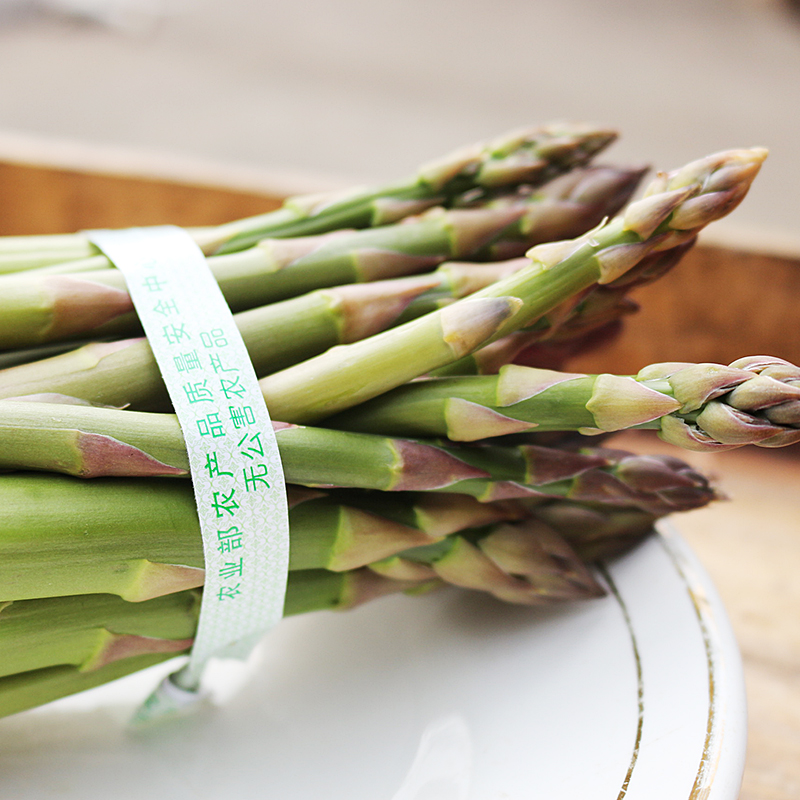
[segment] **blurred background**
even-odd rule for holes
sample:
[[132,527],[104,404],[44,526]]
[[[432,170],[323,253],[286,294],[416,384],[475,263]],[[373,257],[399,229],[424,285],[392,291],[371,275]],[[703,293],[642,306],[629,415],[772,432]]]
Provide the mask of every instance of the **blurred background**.
[[448,149],[522,125],[556,119],[588,120],[616,126],[624,134],[608,158],[669,168],[719,149],[757,144],[771,147],[771,157],[750,196],[733,218],[737,225],[800,234],[800,14],[790,0],[611,0],[599,4],[586,0],[402,0],[283,3],[241,0],[0,0],[0,150],[40,137],[77,142],[99,148],[135,148],[171,160],[194,159],[284,177],[304,188],[394,178]]

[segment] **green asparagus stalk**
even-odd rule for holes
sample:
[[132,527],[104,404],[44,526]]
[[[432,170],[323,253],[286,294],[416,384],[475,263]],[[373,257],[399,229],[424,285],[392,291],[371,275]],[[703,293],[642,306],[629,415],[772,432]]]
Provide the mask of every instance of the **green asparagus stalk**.
[[[290,585],[305,582],[305,593],[290,588],[287,613],[334,606],[349,606],[392,590],[445,583],[488,592],[508,602],[534,605],[603,596],[603,589],[567,543],[555,530],[540,520],[530,519],[519,522],[488,525],[441,539],[436,543],[403,550],[399,555],[372,564],[368,570],[342,570],[348,582],[324,581],[325,572],[310,569],[290,575]],[[151,654],[184,652],[191,644],[199,610],[197,593],[185,590],[133,604],[106,594],[41,598],[7,603],[2,610],[0,677],[66,664],[88,673],[119,660]],[[349,597],[342,595],[346,586]]]
[[261,380],[261,388],[274,417],[291,422],[309,423],[342,411],[452,362],[520,328],[528,326],[561,303],[597,283],[611,283],[652,253],[668,250],[693,239],[704,225],[729,213],[742,200],[766,155],[765,149],[727,151],[704,159],[655,180],[643,199],[634,203],[620,216],[578,239],[536,246],[528,253],[533,265],[439,311],[354,344],[339,347]]
[[407,548],[430,544],[462,529],[518,519],[528,515],[522,504],[511,502],[484,503],[459,495],[428,493],[408,493],[388,495],[382,492],[330,491],[326,492],[290,487],[290,525],[294,539],[290,556],[290,568],[303,570],[322,568],[337,572],[354,569]]
[[455,441],[470,441],[529,430],[546,431],[573,430],[591,434],[637,428],[658,430],[661,439],[691,450],[721,450],[752,444],[765,447],[780,447],[800,441],[800,369],[784,360],[768,357],[748,357],[728,365],[675,363],[650,365],[634,376],[572,374],[511,365],[502,368],[497,376],[449,377],[414,382],[328,421],[338,428],[395,435],[444,436]]
[[[196,593],[182,592],[158,598],[146,604],[127,604],[103,595],[48,598],[24,602],[8,602],[0,612],[0,639],[3,656],[0,660],[0,677],[61,664],[72,664],[88,672],[119,659],[158,652],[179,653],[190,647],[196,626],[198,613]],[[110,631],[104,623],[113,614],[113,626]]]
[[[657,279],[673,268],[694,244],[693,240],[684,244],[648,257],[618,280],[608,285],[595,285],[582,295],[571,298],[528,328],[510,334],[444,367],[431,371],[430,376],[482,374],[496,374],[502,366],[511,363],[529,363],[533,366],[545,366],[536,361],[558,359],[561,352],[579,352],[584,342],[591,342],[594,335],[600,336],[603,330],[618,323],[622,317],[638,310],[638,305],[627,297],[627,291]],[[429,291],[411,300],[406,309],[398,318],[398,323],[418,317],[423,310],[430,312],[453,302],[453,298],[467,296],[468,292]],[[515,259],[504,262],[496,262],[492,265],[498,272],[495,281],[513,273],[530,263],[525,259]],[[452,264],[444,265],[440,269],[456,267],[473,271],[466,276],[479,275],[484,266]],[[476,284],[470,291],[478,291],[481,287]]]
[[83,236],[74,234],[48,234],[50,235],[14,236],[0,236],[0,275],[20,270],[34,269],[44,265],[81,259],[92,255],[97,252]]
[[[133,603],[203,585],[204,578],[202,542],[192,495],[185,484],[150,481],[97,481],[79,487],[72,479],[53,476],[19,474],[2,477],[0,491],[6,508],[0,521],[1,583],[4,601],[78,594],[113,593]],[[431,543],[463,528],[519,518],[527,513],[521,506],[510,503],[482,504],[468,497],[427,493],[376,498],[367,493],[325,493],[290,486],[290,570],[325,569],[338,572],[355,569],[408,548]],[[235,544],[226,539],[231,557],[235,557]]]
[[82,672],[74,666],[57,666],[11,675],[0,679],[0,717],[4,717],[37,707],[70,695],[103,685],[117,679],[148,668],[175,657],[175,653],[162,652],[132,657],[117,661],[90,672]]
[[31,363],[62,354],[80,347],[84,343],[66,342],[61,342],[32,348],[8,351],[0,353],[0,371],[5,369],[23,364]]
[[[484,502],[515,497],[561,496],[638,506],[650,510],[676,510],[705,505],[714,495],[705,478],[691,471],[682,474],[671,465],[662,465],[657,458],[634,457],[617,451],[589,449],[574,453],[532,445],[512,447],[458,447],[333,430],[275,423],[276,437],[287,482],[314,487],[338,486],[393,491],[444,491],[470,495]],[[10,469],[38,469],[84,476],[186,476],[189,467],[180,428],[174,416],[85,406],[5,401],[0,402],[0,466]]]
[[672,462],[661,456],[637,456],[621,451],[598,448],[584,448],[574,452],[533,445],[521,445],[510,447],[482,445],[478,447],[448,448],[449,452],[468,464],[485,472],[486,478],[465,478],[439,490],[471,495],[484,502],[515,498],[567,498],[584,502],[596,502],[624,507],[634,507],[660,516],[671,512],[703,507],[717,496],[705,477],[678,460]]
[[[0,469],[49,471],[90,478],[109,476],[132,477],[184,477],[188,475],[189,463],[180,426],[175,415],[128,411],[84,405],[15,401],[0,401]],[[484,472],[469,465],[443,448],[428,443],[279,423],[275,422],[274,427],[287,482],[298,484],[356,487],[389,491],[424,491],[443,488],[462,479],[484,476]]]
[[593,228],[606,218],[619,212],[629,200],[647,171],[647,167],[625,168],[608,165],[576,169],[553,180],[538,189],[525,185],[489,200],[485,199],[470,200],[459,206],[467,209],[484,207],[497,210],[509,208],[526,199],[530,205],[526,216],[520,220],[517,231],[489,243],[477,253],[477,260],[506,260],[515,257],[526,249],[523,244],[534,237],[541,243],[579,236]]
[[[521,260],[481,264],[453,262],[444,264],[431,274],[322,289],[299,297],[238,313],[234,317],[257,375],[263,376],[318,354],[335,345],[357,341],[391,326],[405,314],[424,314],[426,296],[460,298],[520,268]],[[95,403],[144,409],[168,408],[169,402],[159,368],[146,339],[140,338],[107,343],[94,343],[30,363],[21,363],[0,372],[0,395],[55,393],[78,396]],[[422,300],[421,305],[411,308],[416,300]]]
[[[233,312],[292,297],[322,287],[374,280],[425,271],[448,258],[519,256],[533,244],[580,234],[619,209],[632,194],[644,171],[608,167],[582,170],[533,194],[517,194],[465,209],[435,209],[399,224],[358,231],[343,231],[292,239],[266,239],[244,251],[208,258],[208,264]],[[0,348],[24,347],[96,332],[101,335],[127,335],[136,330],[137,322],[123,276],[116,268],[81,274],[52,274],[46,270],[0,277]]]
[[[79,271],[89,271],[100,268],[107,268],[110,264],[89,241],[86,235],[82,233],[59,234],[0,236],[0,276],[32,270],[51,270],[55,273]],[[209,228],[191,228],[186,231],[198,241],[208,236]]]
[[688,250],[694,246],[696,240],[692,239],[680,245],[644,258],[637,266],[609,284],[598,284],[590,288],[585,294],[574,297],[538,321],[531,330],[538,333],[539,338],[532,352],[520,354],[518,363],[543,366],[526,360],[531,357],[542,357],[549,348],[556,351],[568,349],[572,355],[595,343],[594,337],[600,338],[603,331],[616,329],[622,319],[638,310],[639,305],[628,297],[629,291],[649,284],[662,277],[679,263]]
[[[533,509],[537,517],[517,526],[502,525],[470,531],[444,547],[416,548],[363,569],[335,573],[322,570],[291,571],[284,613],[288,615],[321,609],[346,609],[388,593],[400,591],[419,593],[446,582],[489,592],[512,602],[535,604],[600,595],[601,588],[575,555],[600,540],[610,549],[620,550],[645,533],[648,518],[632,517],[629,509],[600,510],[552,500]],[[131,604],[109,594],[24,601],[8,604],[0,614],[12,624],[0,627],[5,645],[2,652],[13,654],[3,665],[5,672],[36,665],[53,664],[0,678],[0,716],[11,714],[106,682],[162,661],[188,648],[198,606],[194,590]],[[566,531],[573,543],[573,550],[553,530]],[[604,538],[595,534],[599,523],[605,531]]]
[[[489,142],[461,149],[438,160],[424,165],[408,179],[379,188],[357,188],[346,191],[290,198],[276,211],[206,229],[190,231],[206,254],[241,250],[266,237],[283,238],[314,235],[332,230],[385,225],[433,206],[451,203],[464,194],[475,191],[490,191],[522,183],[540,185],[561,173],[584,164],[616,138],[616,132],[594,126],[564,123],[514,131]],[[0,240],[0,257],[8,255],[4,270],[24,269],[39,251],[50,251],[49,264],[65,255],[69,259],[89,259],[79,267],[79,271],[107,268],[109,263],[88,240],[85,234],[8,238]],[[14,265],[13,253],[22,256]]]
[[479,190],[493,190],[522,183],[537,186],[568,170],[586,163],[616,138],[616,132],[594,126],[565,123],[513,131],[489,142],[465,148],[423,166],[408,179],[381,189],[359,189],[290,199],[276,212],[220,226],[202,243],[209,252],[229,252],[242,249],[265,236],[296,237],[347,227],[377,226],[395,221],[432,205],[447,205],[468,192]]
[[[6,600],[67,594],[115,593],[131,601],[202,585],[203,558],[197,516],[191,489],[186,483],[151,479],[101,479],[87,483],[66,476],[20,474],[3,476],[0,487],[4,510],[0,520],[0,583]],[[575,453],[530,446],[517,448],[485,448],[464,452],[463,468],[488,477],[460,479],[440,488],[448,492],[471,495],[485,502],[518,498],[560,498],[642,509],[656,515],[703,506],[716,496],[704,478],[683,465],[661,459],[593,449]],[[291,539],[290,569],[351,569],[416,545],[427,544],[465,526],[520,516],[515,506],[495,505],[485,508],[466,497],[449,501],[427,497],[402,504],[395,498],[346,498],[345,502],[316,497],[294,505],[290,514]]]

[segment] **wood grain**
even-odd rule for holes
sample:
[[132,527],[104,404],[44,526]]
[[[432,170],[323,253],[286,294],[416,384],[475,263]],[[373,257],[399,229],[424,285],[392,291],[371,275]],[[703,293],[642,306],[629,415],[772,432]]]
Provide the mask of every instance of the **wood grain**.
[[233,219],[259,214],[277,207],[281,203],[278,198],[259,193],[252,193],[215,186],[205,186],[164,180],[150,176],[114,175],[32,164],[0,162],[0,235],[20,235],[73,232],[80,229],[166,224],[189,226],[215,225]]
[[728,363],[742,356],[768,354],[800,364],[800,317],[797,310],[797,300],[800,296],[800,250],[795,257],[765,254],[741,247],[731,248],[701,243],[691,250],[672,272],[657,282],[631,293],[643,310],[626,319],[623,333],[612,344],[570,362],[570,369],[592,372],[601,370],[634,373],[647,364],[663,361],[682,361]]

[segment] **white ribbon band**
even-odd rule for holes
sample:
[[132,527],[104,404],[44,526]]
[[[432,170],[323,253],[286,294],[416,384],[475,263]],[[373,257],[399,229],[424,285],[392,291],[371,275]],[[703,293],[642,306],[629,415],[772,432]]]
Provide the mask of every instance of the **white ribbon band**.
[[[188,664],[171,678],[184,692],[197,694],[203,669],[210,657],[245,658],[265,632],[281,620],[288,574],[289,539],[288,512],[284,479],[274,432],[250,359],[230,311],[199,247],[184,230],[170,226],[89,233],[90,240],[124,273],[128,289],[164,379],[184,435],[203,542],[205,565],[205,581],[198,628]],[[172,693],[162,685],[140,710],[137,721],[144,721],[176,709]]]

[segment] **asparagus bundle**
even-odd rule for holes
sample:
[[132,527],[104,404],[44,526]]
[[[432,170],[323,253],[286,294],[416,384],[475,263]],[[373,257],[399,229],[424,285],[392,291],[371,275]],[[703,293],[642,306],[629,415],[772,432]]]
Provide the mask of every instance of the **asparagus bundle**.
[[[659,457],[641,457],[614,450],[588,449],[573,453],[541,447],[449,450],[464,460],[451,459],[464,469],[456,479],[436,476],[426,488],[420,475],[414,477],[422,498],[358,492],[338,497],[337,511],[317,494],[292,488],[290,569],[323,568],[336,571],[358,567],[411,546],[426,544],[460,529],[520,515],[515,506],[495,505],[511,498],[562,498],[614,507],[634,508],[656,516],[704,505],[716,496],[706,480],[685,465]],[[96,592],[118,593],[133,601],[202,584],[202,550],[191,488],[183,482],[153,479],[98,479],[86,484],[73,478],[21,473],[6,476],[0,485],[4,511],[0,524],[1,580],[6,600]],[[309,481],[307,476],[330,478],[335,469],[318,469],[312,459],[305,465],[306,485],[323,481]],[[287,480],[296,481],[298,477],[287,462]],[[87,536],[92,548],[86,551]]]
[[339,347],[262,379],[261,388],[274,416],[285,421],[312,422],[365,401],[468,354],[534,322],[571,297],[597,283],[608,284],[635,267],[647,256],[670,249],[693,239],[704,226],[730,212],[741,201],[767,154],[762,148],[721,153],[693,163],[673,173],[661,176],[649,187],[644,198],[629,205],[624,213],[578,239],[536,246],[527,253],[533,262],[529,267],[427,316],[353,344]]
[[[359,228],[384,225],[437,205],[450,205],[469,194],[489,195],[500,188],[522,184],[535,186],[588,161],[616,139],[616,132],[594,126],[567,124],[549,125],[514,131],[489,142],[466,147],[420,167],[417,173],[404,180],[379,188],[358,188],[347,191],[289,198],[278,211],[221,225],[216,228],[191,231],[194,237],[206,253],[232,252],[243,249],[264,238],[297,238],[345,228]],[[108,268],[110,264],[82,234],[52,236],[6,237],[0,241],[0,274],[72,261],[71,272]]]
[[[317,288],[400,276],[427,270],[448,258],[518,256],[535,243],[577,235],[619,209],[635,189],[643,171],[614,168],[595,168],[578,171],[532,194],[516,194],[465,208],[446,210],[438,206],[421,215],[404,219],[402,223],[357,231],[339,231],[294,239],[264,239],[244,251],[208,258],[208,264],[232,310],[239,311],[292,297]],[[0,278],[0,348],[23,347],[84,335],[125,335],[136,330],[136,319],[122,274],[115,269],[69,274],[53,274],[50,268]]]
[[[323,569],[301,569],[290,572],[285,611],[289,615],[324,609],[346,609],[393,592],[422,593],[445,583],[485,591],[508,602],[533,604],[598,597],[604,592],[584,563],[585,558],[622,551],[648,533],[655,516],[623,508],[610,510],[556,501],[530,509],[508,505],[480,511],[484,519],[510,519],[519,521],[494,523],[444,536],[440,535],[453,524],[427,523],[428,509],[420,515],[413,504],[408,509],[393,508],[394,515],[414,516],[418,533],[425,527],[427,536],[441,536],[435,543],[403,549],[398,541],[396,554],[361,567],[334,572]],[[0,640],[5,654],[0,679],[0,715],[10,714],[113,679],[183,653],[190,647],[199,609],[197,590],[178,589],[134,604],[111,594],[76,595],[8,602],[0,612]],[[448,516],[442,507],[434,517],[440,521]]]
[[[292,539],[286,614],[352,606],[391,592],[421,593],[446,583],[484,592],[511,603],[537,604],[595,597],[603,592],[587,562],[622,552],[642,538],[664,514],[700,507],[718,497],[706,478],[675,457],[642,456],[562,441],[553,447],[512,437],[530,431],[604,432],[650,426],[681,446],[783,445],[798,440],[800,370],[776,359],[745,359],[726,369],[707,365],[652,365],[635,377],[577,376],[509,364],[563,342],[581,342],[630,311],[629,288],[657,278],[677,262],[704,225],[730,212],[743,197],[767,153],[759,148],[717,154],[657,178],[642,198],[608,221],[632,193],[642,171],[586,165],[614,136],[603,129],[562,124],[514,134],[424,167],[412,179],[378,190],[358,190],[339,197],[293,199],[273,214],[193,232],[234,309],[243,335],[271,413],[289,490]],[[204,574],[198,523],[183,438],[146,339],[114,339],[136,329],[124,281],[81,235],[0,239],[0,347],[19,348],[88,336],[111,339],[70,345],[58,356],[33,349],[7,356],[14,365],[0,374],[0,470],[0,576],[0,714],[12,713],[170,658],[191,646]],[[235,571],[238,542],[233,526],[217,543]]]

